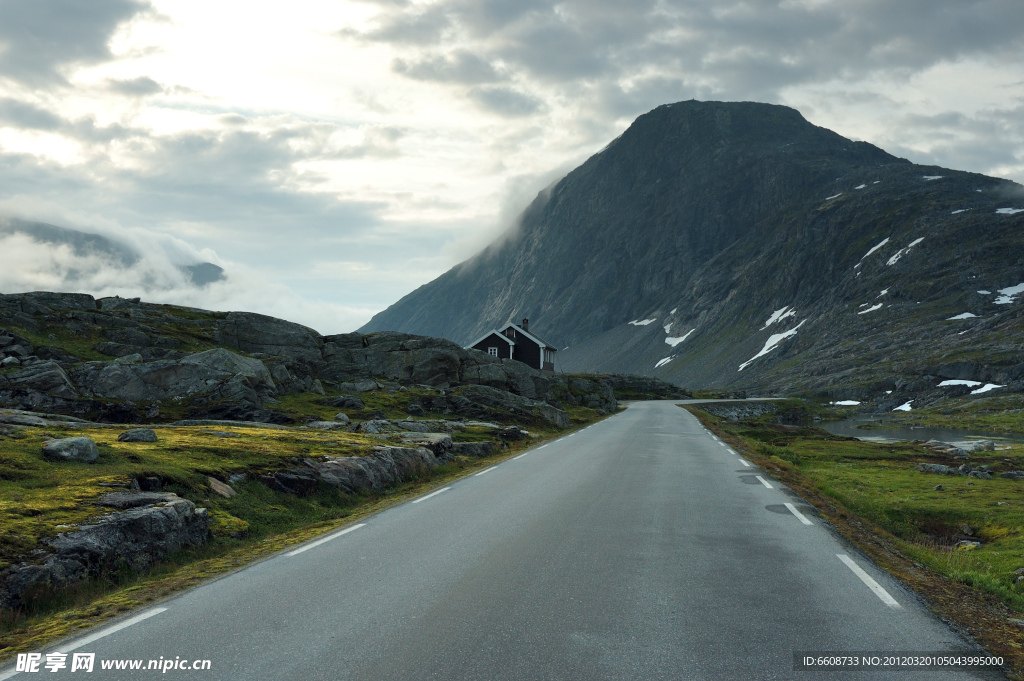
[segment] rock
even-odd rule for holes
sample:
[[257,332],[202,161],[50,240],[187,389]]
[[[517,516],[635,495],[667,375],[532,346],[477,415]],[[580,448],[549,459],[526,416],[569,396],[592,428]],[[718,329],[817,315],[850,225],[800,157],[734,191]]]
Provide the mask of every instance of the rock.
[[342,395],[328,401],[326,405],[344,409],[361,410],[366,406],[361,399],[351,395]]
[[270,487],[278,491],[300,496],[304,496],[315,490],[320,476],[313,470],[306,468],[275,472],[268,476],[262,476],[261,479]]
[[78,397],[78,392],[64,370],[56,361],[40,361],[7,376],[8,381],[12,387],[20,387],[59,397],[68,398]]
[[432,452],[426,448],[392,447],[375,447],[372,455],[364,457],[327,457],[324,461],[304,460],[305,464],[321,483],[340,488],[345,492],[354,493],[363,490],[381,490],[422,473],[439,463]]
[[945,465],[925,463],[920,463],[915,468],[916,470],[927,473],[946,475],[952,474],[953,469]]
[[15,425],[30,426],[44,426],[49,425],[49,421],[39,417],[26,414],[10,413],[0,413],[0,423]]
[[938,485],[937,485],[932,489],[935,491],[944,491],[944,487],[940,484]]
[[439,461],[446,462],[451,459],[451,452],[453,445],[451,436],[445,433],[409,433],[401,436],[402,443],[412,445],[430,450]]
[[420,404],[416,403],[411,403],[406,409],[405,411],[412,416],[416,416],[423,417],[427,416],[427,412]]
[[123,564],[135,571],[144,569],[185,546],[198,546],[206,542],[209,532],[209,520],[205,509],[198,508],[191,502],[172,494],[158,495],[159,501],[154,504],[137,504],[140,496],[127,493],[115,493],[126,495],[122,511],[108,514],[95,524],[82,526],[75,531],[61,534],[45,542],[49,551],[36,566],[24,563],[6,569],[0,579],[0,604],[10,607],[24,606],[27,593],[66,587],[90,577],[97,577]]
[[350,423],[350,418],[344,413],[339,412],[334,416],[334,420],[346,424]]
[[1024,479],[1024,471],[1018,471],[1010,471],[1001,473],[1000,477],[1018,480]]
[[27,357],[32,353],[22,345],[10,345],[5,348],[3,352],[9,357],[23,358]]
[[961,540],[956,543],[955,547],[959,549],[966,550],[972,550],[976,548],[981,546],[981,542],[977,541],[965,540]]
[[322,430],[327,430],[344,429],[348,426],[348,421],[315,421],[307,423],[307,427]]
[[153,429],[143,428],[131,429],[120,434],[117,438],[119,442],[127,442],[131,443],[136,442],[150,443],[158,441],[157,435]]
[[122,509],[133,508],[155,504],[172,502],[179,497],[176,494],[150,491],[146,492],[140,491],[130,492],[115,492],[107,494],[100,498],[99,505]]
[[466,456],[483,458],[491,455],[497,448],[496,443],[488,441],[486,442],[466,442],[454,443],[451,450],[452,456]]
[[21,365],[21,361],[17,357],[11,356],[0,360],[0,368],[4,368]]
[[[360,380],[362,381],[344,382],[339,385],[339,389],[346,392],[357,393],[363,393],[378,390],[380,387],[376,381],[372,380]],[[332,404],[332,406],[345,406],[341,404]]]
[[213,492],[224,498],[231,498],[237,494],[235,490],[227,484],[211,476],[207,478],[207,482]]
[[358,423],[354,428],[354,432],[370,434],[378,434],[398,431],[398,427],[391,422],[385,419],[373,419]]
[[134,353],[118,357],[110,362],[110,364],[115,365],[129,365],[142,364],[144,360],[142,355],[138,353]]
[[91,463],[96,461],[99,453],[96,443],[88,437],[74,437],[47,441],[43,447],[43,455],[48,458],[66,461],[80,461]]
[[155,476],[148,476],[135,479],[135,483],[141,491],[158,491],[162,489],[162,482],[160,478]]
[[517,441],[529,437],[529,433],[514,426],[507,427],[498,429],[495,434],[501,439],[507,441]]
[[973,536],[973,530],[970,526],[963,522],[958,529],[961,534],[969,536]]
[[992,477],[991,473],[982,471],[975,470],[968,473],[968,477],[980,479],[991,479]]

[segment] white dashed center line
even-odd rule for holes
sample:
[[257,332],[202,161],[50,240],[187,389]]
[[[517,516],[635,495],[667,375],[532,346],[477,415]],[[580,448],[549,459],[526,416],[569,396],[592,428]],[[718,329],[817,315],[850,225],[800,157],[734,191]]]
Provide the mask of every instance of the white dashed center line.
[[[346,534],[365,526],[365,523],[360,523],[308,544],[287,553],[288,556],[293,556],[325,543]],[[416,503],[417,500],[412,503]]]
[[446,487],[432,493],[414,500],[411,502],[414,504],[419,503],[437,495],[450,489],[450,487]]
[[812,525],[813,523],[800,512],[793,504],[789,503],[785,503],[786,508],[805,525]]
[[900,604],[880,585],[847,555],[843,554],[836,554],[839,559],[844,563],[888,606],[895,609],[901,609]]
[[761,482],[765,487],[769,489],[773,489],[773,486],[762,477],[763,476],[758,475],[757,477],[756,475],[757,480]]

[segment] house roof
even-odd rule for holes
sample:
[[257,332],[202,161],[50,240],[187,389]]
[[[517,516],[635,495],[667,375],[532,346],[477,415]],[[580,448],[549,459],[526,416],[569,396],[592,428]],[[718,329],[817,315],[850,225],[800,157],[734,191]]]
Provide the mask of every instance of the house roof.
[[505,336],[500,331],[493,329],[475,341],[467,345],[466,347],[472,347],[478,344],[492,335],[496,335],[511,346],[515,346],[515,341]]
[[539,345],[543,348],[552,350],[553,351],[558,351],[555,347],[519,326],[515,324],[508,324],[501,330],[504,331],[510,328],[514,328],[519,333],[521,333]]

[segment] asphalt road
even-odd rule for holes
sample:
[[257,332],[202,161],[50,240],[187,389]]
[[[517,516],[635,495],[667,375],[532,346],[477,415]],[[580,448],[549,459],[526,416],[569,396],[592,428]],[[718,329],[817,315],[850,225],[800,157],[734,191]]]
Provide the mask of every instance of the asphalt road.
[[[361,527],[277,556],[169,600],[97,632],[41,651],[96,653],[95,669],[85,679],[362,680],[738,679],[938,679],[1003,678],[999,673],[932,670],[913,672],[794,670],[794,651],[903,652],[971,652],[964,642],[905,590],[822,524],[809,507],[756,467],[749,466],[674,402],[639,402],[614,417],[457,482],[441,492],[369,517]],[[101,661],[166,659],[210,660],[209,670],[103,671]],[[69,654],[65,670],[18,674],[15,679],[77,677]]]

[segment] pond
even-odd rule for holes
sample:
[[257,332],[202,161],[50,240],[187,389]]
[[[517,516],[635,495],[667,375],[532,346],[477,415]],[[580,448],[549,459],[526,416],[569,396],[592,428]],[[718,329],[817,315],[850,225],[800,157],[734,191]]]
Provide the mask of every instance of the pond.
[[[971,430],[958,430],[935,427],[910,427],[887,423],[887,417],[876,415],[857,415],[843,421],[830,421],[817,424],[821,428],[833,434],[854,437],[865,441],[886,442],[922,440],[958,441],[973,439],[989,439],[997,442],[1014,443],[1024,443],[1024,436],[1001,434]],[[866,429],[860,426],[871,426]]]

